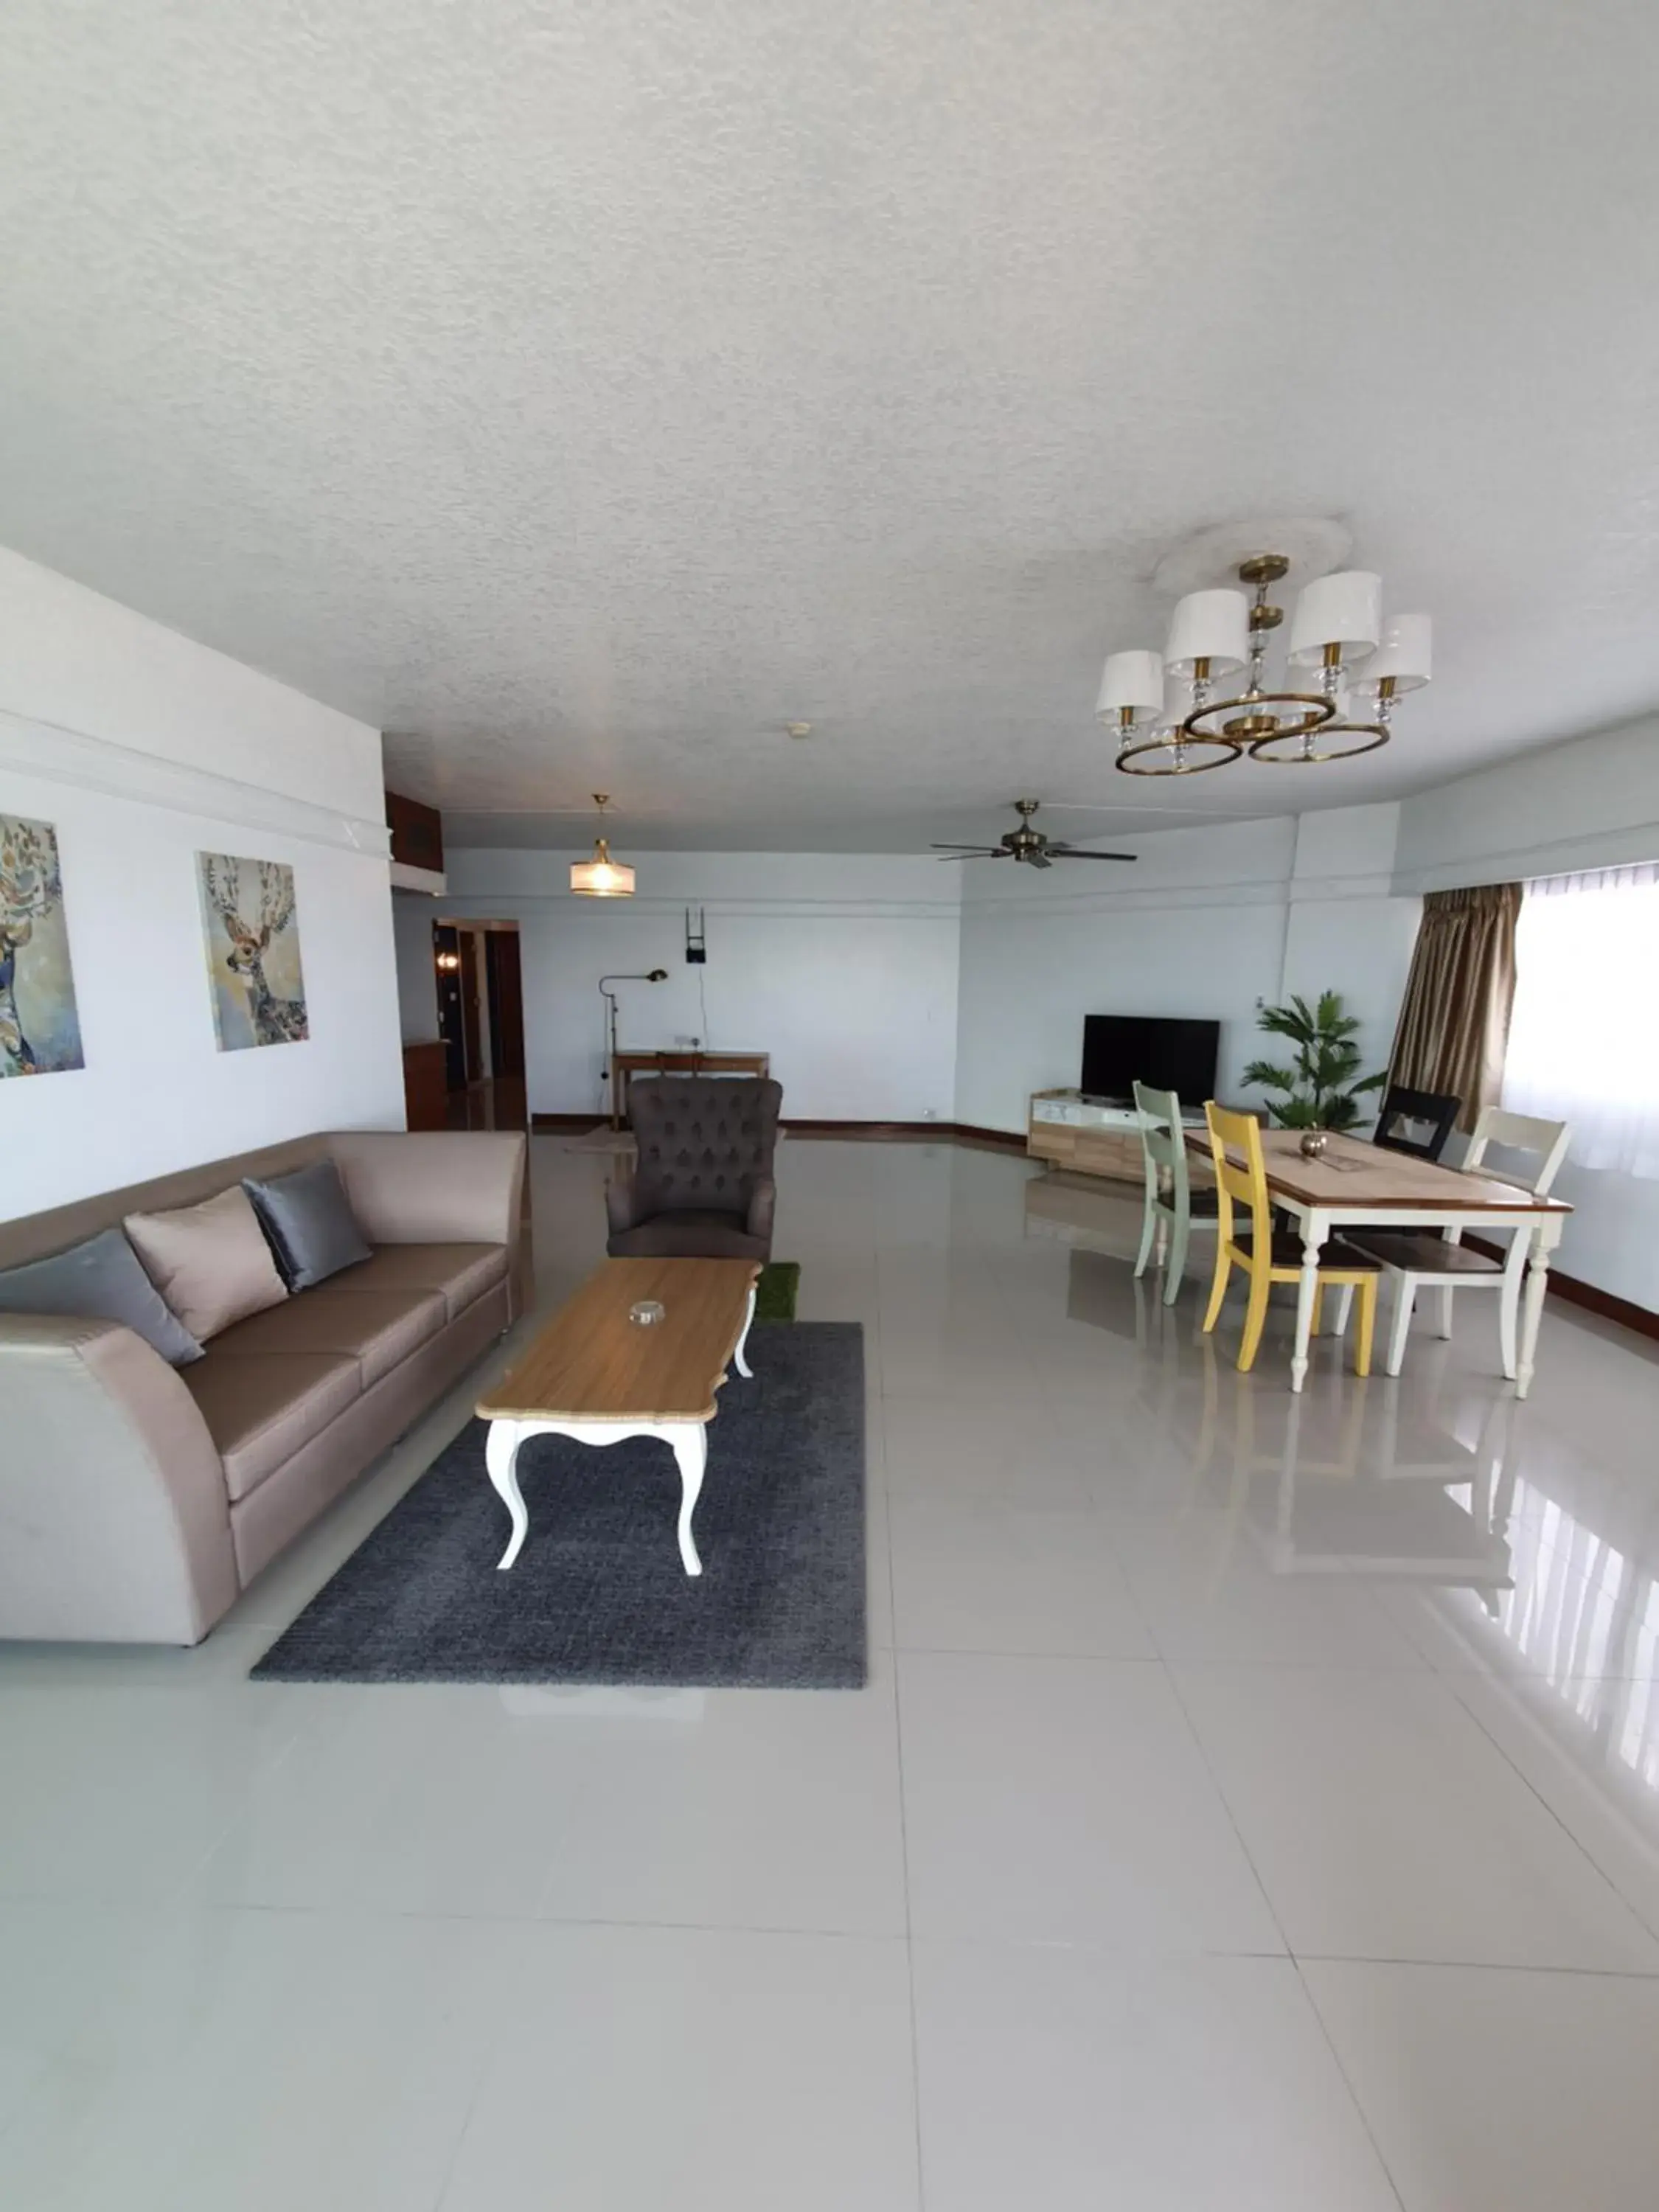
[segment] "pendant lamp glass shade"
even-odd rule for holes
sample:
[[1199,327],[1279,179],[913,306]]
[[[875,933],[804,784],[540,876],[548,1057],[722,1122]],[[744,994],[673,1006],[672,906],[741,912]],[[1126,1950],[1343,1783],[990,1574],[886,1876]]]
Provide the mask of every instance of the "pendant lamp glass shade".
[[635,892],[635,872],[632,866],[614,862],[610,857],[607,842],[602,838],[596,841],[595,857],[590,861],[572,864],[570,870],[570,890],[574,894],[599,897],[630,897]]
[[1374,695],[1385,679],[1391,679],[1395,695],[1421,688],[1431,681],[1432,672],[1432,618],[1424,612],[1392,616],[1383,623],[1379,648],[1365,661],[1362,673],[1355,678],[1354,689],[1362,695]]
[[1164,659],[1170,672],[1180,678],[1191,678],[1200,660],[1206,660],[1211,678],[1234,674],[1244,666],[1249,653],[1249,602],[1244,592],[1229,587],[1191,592],[1176,605]]
[[1101,721],[1121,724],[1127,708],[1128,722],[1139,723],[1153,718],[1162,711],[1164,690],[1162,656],[1148,650],[1125,650],[1107,657],[1095,712]]
[[1381,633],[1381,578],[1376,573],[1345,570],[1316,579],[1304,586],[1297,601],[1289,636],[1287,659],[1295,666],[1319,665],[1325,659],[1328,647],[1337,647],[1339,660],[1348,665],[1368,657],[1376,649]]
[[[612,861],[605,837],[602,834],[596,838],[592,860],[570,865],[569,886],[572,894],[598,897],[632,897],[635,890],[635,870],[629,866]],[[607,794],[594,794],[602,824],[605,808],[609,802]]]

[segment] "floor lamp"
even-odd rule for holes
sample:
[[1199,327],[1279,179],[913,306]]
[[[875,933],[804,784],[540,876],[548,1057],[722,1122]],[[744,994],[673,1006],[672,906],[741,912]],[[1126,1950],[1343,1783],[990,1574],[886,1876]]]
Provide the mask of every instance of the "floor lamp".
[[641,981],[653,984],[667,980],[667,971],[659,968],[646,972],[602,975],[598,984],[607,1007],[607,1069],[610,1089],[610,1127],[614,1130],[621,1127],[620,1106],[616,1066],[617,1049],[617,998],[611,986],[624,981]]

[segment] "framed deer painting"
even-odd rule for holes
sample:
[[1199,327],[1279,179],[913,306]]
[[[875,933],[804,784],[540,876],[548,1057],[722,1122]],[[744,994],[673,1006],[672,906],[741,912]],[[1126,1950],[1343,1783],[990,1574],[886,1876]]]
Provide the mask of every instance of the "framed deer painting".
[[292,868],[282,863],[221,854],[197,854],[216,1030],[221,1051],[305,1041],[309,1036]]
[[0,1079],[82,1068],[85,1065],[65,921],[57,835],[52,824],[0,813]]

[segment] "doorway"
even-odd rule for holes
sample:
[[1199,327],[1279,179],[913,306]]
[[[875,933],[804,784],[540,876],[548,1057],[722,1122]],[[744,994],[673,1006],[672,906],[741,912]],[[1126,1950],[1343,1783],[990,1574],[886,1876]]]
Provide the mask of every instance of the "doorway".
[[521,969],[517,921],[468,919],[434,922],[434,950],[439,979],[440,1027],[446,1048],[449,1126],[458,1127],[522,1127],[527,1126]]
[[483,932],[485,957],[485,1009],[489,1023],[493,1075],[497,1079],[525,1079],[522,988],[519,934],[516,926]]

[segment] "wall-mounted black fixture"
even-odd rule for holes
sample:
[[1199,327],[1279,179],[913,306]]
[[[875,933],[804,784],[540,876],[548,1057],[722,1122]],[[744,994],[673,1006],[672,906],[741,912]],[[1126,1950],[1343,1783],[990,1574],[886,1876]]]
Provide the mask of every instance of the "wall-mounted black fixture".
[[704,909],[697,908],[694,925],[692,910],[688,908],[686,914],[685,958],[687,964],[706,964],[707,954]]

